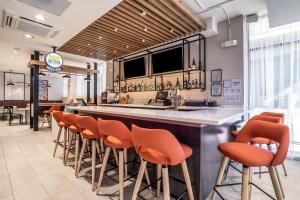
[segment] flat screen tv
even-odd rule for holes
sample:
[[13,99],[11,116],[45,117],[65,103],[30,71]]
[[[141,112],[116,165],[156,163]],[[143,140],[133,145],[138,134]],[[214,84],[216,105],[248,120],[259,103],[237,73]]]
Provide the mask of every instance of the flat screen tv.
[[178,47],[173,49],[157,53],[153,54],[152,57],[152,69],[153,74],[163,73],[165,72],[169,72],[173,71],[182,70],[183,66],[182,65],[182,47]]
[[145,68],[145,61],[144,57],[140,57],[142,58],[139,58],[127,61],[124,62],[124,76],[126,79],[129,78],[144,76],[146,75]]

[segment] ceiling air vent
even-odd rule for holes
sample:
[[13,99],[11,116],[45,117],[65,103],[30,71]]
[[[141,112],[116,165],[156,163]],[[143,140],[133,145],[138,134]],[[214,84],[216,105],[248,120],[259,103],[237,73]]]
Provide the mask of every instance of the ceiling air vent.
[[2,21],[1,25],[3,28],[19,32],[32,34],[33,35],[44,38],[52,38],[56,37],[59,32],[59,31],[52,27],[52,26],[38,22],[35,21],[27,18],[18,16],[10,13],[4,10],[2,12]]

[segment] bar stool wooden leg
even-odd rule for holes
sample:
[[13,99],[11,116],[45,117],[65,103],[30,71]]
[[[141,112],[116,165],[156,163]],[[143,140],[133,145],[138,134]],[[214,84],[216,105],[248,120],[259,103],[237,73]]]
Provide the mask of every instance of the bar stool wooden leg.
[[[224,156],[219,169],[216,180],[215,185],[216,186],[221,184],[222,178],[224,174],[227,164],[228,166],[229,158]],[[211,200],[214,200],[216,196],[216,193],[214,189],[212,192]]]
[[249,183],[250,173],[250,169],[248,167],[244,166],[243,165],[242,180],[242,185],[241,196],[241,200],[249,200]]
[[66,149],[67,137],[68,131],[67,127],[64,127],[64,134],[63,149],[63,162],[64,162],[66,155]]
[[98,142],[96,139],[96,151],[99,158],[102,163],[102,157],[101,153],[102,153],[100,149],[100,147]]
[[184,178],[186,183],[187,191],[188,189],[189,198],[190,200],[194,200],[194,197],[191,183],[189,173],[185,159],[181,164],[183,172]]
[[79,147],[79,140],[80,138],[79,133],[76,133],[75,149],[75,175],[76,175],[78,163],[78,159]]
[[252,182],[253,169],[251,168],[249,168],[249,194],[249,200],[251,199],[252,188],[252,184],[251,185],[250,183],[252,183]]
[[[262,176],[262,167],[259,167],[259,178],[263,177]],[[259,144],[259,147],[262,148],[262,146],[263,145]]]
[[54,150],[53,157],[55,157],[55,156],[59,142],[62,130],[62,127],[59,127],[58,136],[57,134],[56,142]]
[[65,160],[64,161],[64,165],[66,165],[69,155],[70,149],[74,135],[75,134],[71,131],[69,131],[69,132],[71,136],[69,138],[68,144],[66,152]]
[[105,153],[101,167],[99,178],[97,186],[96,194],[99,194],[101,185],[103,178],[106,167],[108,160],[111,150],[111,148],[110,147],[106,147],[106,149]]
[[124,177],[127,178],[128,174],[128,163],[127,165],[128,159],[127,150],[128,149],[124,148],[124,168],[125,172]]
[[93,139],[92,142],[92,191],[94,191],[95,181],[95,176],[96,160],[96,139]]
[[132,197],[132,200],[136,200],[137,199],[137,195],[140,188],[140,187],[144,174],[147,163],[148,162],[141,159],[141,163],[140,167],[136,181]]
[[279,200],[283,200],[283,198],[280,188],[276,174],[274,167],[275,166],[270,166],[268,167],[269,171],[273,186],[276,196],[276,199]]
[[87,144],[87,140],[85,137],[83,140],[83,143],[80,155],[77,166],[76,176],[77,178],[81,167],[81,163],[83,158],[84,152]]
[[170,200],[170,196],[169,181],[168,168],[167,166],[163,166],[162,169],[163,186],[163,194],[164,200]]
[[277,179],[278,179],[278,181],[281,191],[283,198],[285,198],[284,188],[283,187],[279,174],[278,170],[276,166],[274,166],[275,171]]
[[119,166],[119,161],[117,151],[114,147],[113,150],[113,152],[117,166]]
[[[149,175],[147,167],[145,169],[145,175],[148,186],[149,185],[151,184]],[[152,187],[150,185],[149,189],[150,193],[152,191]]]
[[[157,167],[157,179],[160,179],[161,178],[162,169],[162,165],[160,164],[158,164]],[[159,180],[157,183],[157,195],[159,198],[160,194],[161,180]]]
[[123,200],[124,196],[124,153],[122,148],[119,152],[119,183],[120,195],[119,199],[122,200]]

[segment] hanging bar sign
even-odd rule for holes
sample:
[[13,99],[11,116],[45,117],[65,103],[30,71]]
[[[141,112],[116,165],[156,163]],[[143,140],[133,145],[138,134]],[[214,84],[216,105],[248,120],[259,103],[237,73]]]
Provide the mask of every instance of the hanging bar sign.
[[52,52],[48,53],[45,57],[45,61],[46,65],[45,68],[49,71],[53,72],[57,72],[62,70],[63,60],[62,56],[54,52]]

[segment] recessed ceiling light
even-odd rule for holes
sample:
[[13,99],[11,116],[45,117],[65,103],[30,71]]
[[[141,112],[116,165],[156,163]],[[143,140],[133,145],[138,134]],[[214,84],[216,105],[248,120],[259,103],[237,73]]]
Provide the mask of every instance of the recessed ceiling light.
[[31,39],[35,38],[32,36],[33,35],[27,34],[22,35],[26,38]]
[[41,14],[37,14],[39,15],[35,15],[35,18],[40,21],[45,21],[46,19],[46,17]]
[[114,31],[117,32],[118,30],[118,28],[114,28]]
[[81,51],[81,49],[78,49],[78,51]]
[[147,14],[145,13],[147,12],[143,11],[142,10],[141,15],[145,16]]
[[142,42],[145,42],[145,39],[142,39]]
[[114,53],[117,53],[116,49],[115,51],[114,49]]
[[126,48],[129,48],[129,45],[126,45]]
[[173,29],[170,28],[169,31],[172,32],[173,32]]
[[147,32],[148,31],[147,27],[144,27],[144,31]]
[[98,39],[102,39],[101,35],[100,37],[99,35]]
[[92,44],[87,44],[87,46],[90,46]]
[[103,56],[104,57],[106,57],[105,53]]

